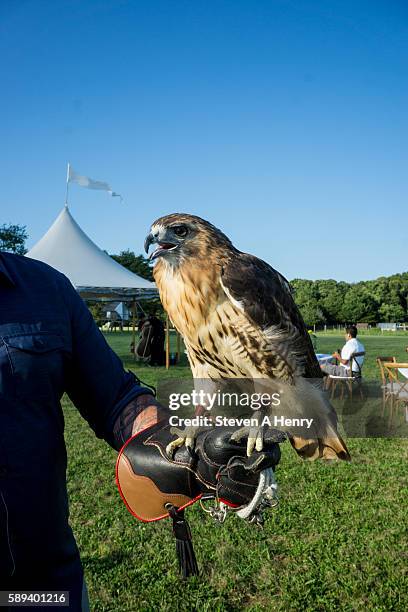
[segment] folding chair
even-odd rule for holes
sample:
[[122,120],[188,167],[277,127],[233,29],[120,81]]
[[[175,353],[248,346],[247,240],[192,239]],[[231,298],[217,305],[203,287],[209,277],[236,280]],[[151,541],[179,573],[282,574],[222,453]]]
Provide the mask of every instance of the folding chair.
[[383,364],[386,381],[386,389],[387,399],[390,403],[390,425],[392,421],[395,407],[398,411],[399,405],[405,406],[405,420],[408,421],[408,378],[404,377],[399,379],[398,375],[402,376],[402,371],[406,371],[408,368],[408,363],[399,363],[395,361],[391,362],[384,362]]
[[[328,375],[329,383],[328,388],[331,388],[331,398],[333,399],[338,386],[340,383],[341,392],[340,399],[343,399],[344,395],[344,389],[346,389],[351,400],[353,396],[353,386],[358,386],[361,398],[364,399],[364,396],[362,386],[362,374],[361,367],[357,358],[365,356],[365,351],[352,354],[349,361],[349,368],[345,370],[345,375],[334,375],[330,374]],[[354,361],[357,366],[357,371],[353,371],[353,365]]]
[[383,407],[382,416],[386,415],[385,414],[387,404],[391,399],[392,395],[390,392],[390,383],[388,374],[385,370],[384,363],[396,363],[396,356],[379,356],[376,358],[376,362],[379,368],[382,385],[381,386],[383,394]]

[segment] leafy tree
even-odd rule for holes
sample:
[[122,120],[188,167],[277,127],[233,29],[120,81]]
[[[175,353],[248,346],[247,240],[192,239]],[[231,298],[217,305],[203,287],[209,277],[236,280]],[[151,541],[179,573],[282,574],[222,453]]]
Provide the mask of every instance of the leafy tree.
[[340,310],[343,320],[348,323],[355,323],[360,322],[375,323],[377,316],[377,309],[375,301],[365,289],[362,283],[350,285],[350,287],[344,296],[344,300]]
[[323,311],[325,319],[328,323],[336,323],[338,320],[345,294],[348,288],[347,283],[338,283],[334,280],[330,279],[331,280],[322,280],[316,281],[319,291],[319,304]]
[[124,250],[119,253],[119,255],[111,255],[112,258],[120,264],[132,272],[148,280],[153,280],[152,271],[147,259],[141,255],[136,256],[135,253],[129,250]]
[[103,304],[99,302],[93,302],[89,301],[88,303],[87,301],[88,308],[90,311],[94,319],[97,323],[101,323],[100,322],[103,317],[104,308],[103,310]]
[[3,224],[0,228],[0,250],[1,250],[18,254],[23,255],[28,251],[25,247],[25,243],[28,238],[28,235],[26,230],[26,226],[7,224],[9,225]]
[[388,279],[384,277],[381,277],[377,279],[369,282],[370,284],[370,292],[372,296],[378,304],[382,304],[383,302],[387,300],[388,290]]
[[395,322],[402,321],[405,317],[406,314],[402,306],[398,304],[387,304],[385,303],[380,306],[379,311],[380,317],[382,321],[387,322]]
[[292,283],[292,287],[294,291],[294,298],[299,308],[305,323],[309,327],[323,323],[325,319],[323,311],[319,303],[319,295],[318,286],[314,281],[299,279],[295,279]]
[[337,282],[333,279],[313,281],[304,279],[295,279],[292,283],[295,300],[307,325],[318,325],[324,322],[332,323],[340,323],[365,322],[373,324],[383,321],[408,321],[408,271],[388,277],[381,277],[375,280],[353,283]]
[[319,325],[325,322],[323,312],[316,301],[311,301],[299,307],[304,321],[307,327],[312,327],[315,325]]

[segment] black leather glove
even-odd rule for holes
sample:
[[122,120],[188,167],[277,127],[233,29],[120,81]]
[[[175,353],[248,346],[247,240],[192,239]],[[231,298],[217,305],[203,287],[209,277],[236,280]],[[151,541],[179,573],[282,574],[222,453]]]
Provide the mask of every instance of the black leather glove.
[[264,449],[260,452],[254,452],[250,457],[246,457],[246,440],[236,442],[229,440],[235,429],[212,427],[198,433],[193,454],[184,446],[177,448],[171,459],[167,456],[166,447],[174,437],[170,432],[170,426],[159,423],[136,435],[122,448],[117,461],[117,484],[123,500],[132,514],[143,521],[153,521],[169,516],[168,503],[178,508],[183,508],[203,497],[215,497],[230,506],[235,507],[248,504],[252,499],[258,486],[260,472],[268,468],[273,468],[279,463],[280,457],[279,443],[284,441],[286,435],[279,431],[269,429],[264,441]]

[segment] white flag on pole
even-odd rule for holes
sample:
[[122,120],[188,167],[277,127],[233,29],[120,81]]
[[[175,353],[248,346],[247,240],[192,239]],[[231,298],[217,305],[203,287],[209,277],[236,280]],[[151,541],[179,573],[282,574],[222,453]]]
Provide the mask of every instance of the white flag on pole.
[[89,189],[106,191],[113,197],[118,197],[122,200],[123,199],[121,195],[113,191],[108,183],[106,182],[95,180],[85,176],[81,175],[75,171],[73,169],[71,165],[69,165],[68,170],[67,182],[75,183],[81,186]]

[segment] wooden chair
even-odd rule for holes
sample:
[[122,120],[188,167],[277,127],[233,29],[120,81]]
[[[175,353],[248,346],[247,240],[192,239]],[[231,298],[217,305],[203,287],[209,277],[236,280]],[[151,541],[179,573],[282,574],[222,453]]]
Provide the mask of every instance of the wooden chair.
[[376,362],[378,366],[382,383],[382,385],[386,385],[389,382],[387,378],[387,372],[386,372],[384,367],[384,363],[396,363],[396,357],[394,356],[379,356],[376,358]]
[[394,363],[396,362],[396,356],[379,356],[375,359],[380,372],[382,393],[383,393],[383,407],[382,416],[384,416],[386,410],[387,404],[391,399],[391,395],[390,390],[388,386],[389,382],[388,377],[388,373],[386,372],[383,364],[386,362],[389,363],[389,362]]
[[[331,397],[333,400],[337,388],[340,384],[341,392],[340,399],[343,399],[344,395],[344,390],[346,389],[351,400],[353,396],[353,386],[357,386],[362,400],[364,397],[362,386],[362,370],[357,358],[365,356],[365,351],[352,354],[349,361],[349,369],[345,369],[345,375],[328,375],[328,380],[329,384],[327,388],[331,388]],[[357,371],[353,371],[353,367],[354,361],[357,366]]]
[[383,362],[384,373],[385,375],[385,404],[389,403],[390,407],[390,425],[394,415],[394,408],[397,412],[401,405],[405,407],[405,418],[408,422],[408,378],[407,378],[401,374],[400,370],[404,369],[408,369],[408,363],[392,361],[393,362]]

